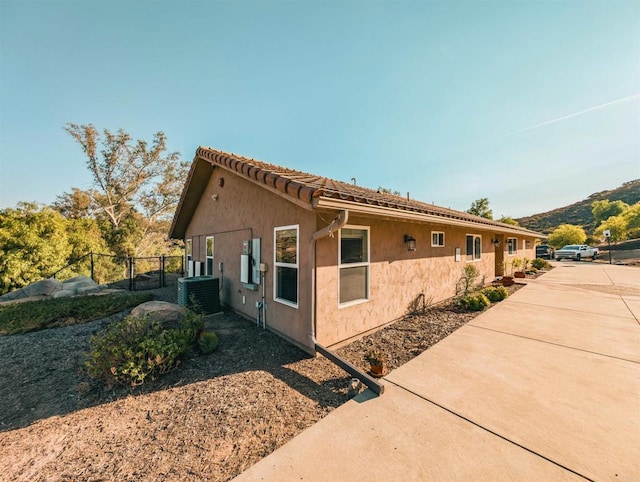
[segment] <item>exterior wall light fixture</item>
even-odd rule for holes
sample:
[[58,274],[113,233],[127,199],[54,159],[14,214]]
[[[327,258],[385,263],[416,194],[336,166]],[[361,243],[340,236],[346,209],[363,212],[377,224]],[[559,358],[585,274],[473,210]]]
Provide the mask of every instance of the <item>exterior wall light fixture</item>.
[[499,247],[500,243],[498,239],[496,238],[495,238],[491,240],[492,244],[496,247]]
[[406,244],[408,252],[409,251],[416,251],[416,239],[408,235],[404,235],[404,243]]

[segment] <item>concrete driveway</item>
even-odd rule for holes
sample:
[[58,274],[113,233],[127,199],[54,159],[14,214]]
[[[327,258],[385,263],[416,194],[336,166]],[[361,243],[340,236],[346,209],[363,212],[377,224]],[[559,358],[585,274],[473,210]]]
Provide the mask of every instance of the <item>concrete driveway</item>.
[[595,263],[555,262],[556,269],[540,277],[418,357],[385,376],[386,393],[377,399],[369,391],[344,405],[239,476],[236,481],[285,480],[334,481],[343,480],[392,481],[427,480],[640,480],[640,269]]

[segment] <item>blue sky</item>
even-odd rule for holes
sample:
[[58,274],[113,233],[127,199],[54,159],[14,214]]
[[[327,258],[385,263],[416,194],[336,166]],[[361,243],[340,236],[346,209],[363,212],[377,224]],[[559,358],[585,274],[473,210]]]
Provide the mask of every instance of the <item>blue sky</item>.
[[88,188],[91,181],[81,149],[63,129],[65,123],[93,123],[98,129],[123,130],[151,142],[154,131],[165,131],[170,149],[189,161],[200,144],[313,173],[373,188],[384,186],[442,206],[465,210],[479,197],[488,197],[495,215],[523,216],[555,208],[640,177],[640,1],[576,2],[404,2],[400,1],[302,2],[7,1],[0,0],[0,209],[24,201],[50,202],[73,187]]

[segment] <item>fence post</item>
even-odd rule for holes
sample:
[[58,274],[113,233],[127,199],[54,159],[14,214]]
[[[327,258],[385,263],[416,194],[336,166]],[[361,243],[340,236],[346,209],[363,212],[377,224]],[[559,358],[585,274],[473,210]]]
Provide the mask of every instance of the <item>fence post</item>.
[[90,253],[90,262],[91,278],[94,282],[95,281],[94,270],[94,255],[92,251]]
[[134,292],[133,279],[133,274],[134,270],[133,261],[134,263],[133,257],[129,256],[128,256],[127,260],[128,260],[129,290]]
[[165,276],[165,255],[162,255],[161,258],[161,287],[165,287],[166,283]]

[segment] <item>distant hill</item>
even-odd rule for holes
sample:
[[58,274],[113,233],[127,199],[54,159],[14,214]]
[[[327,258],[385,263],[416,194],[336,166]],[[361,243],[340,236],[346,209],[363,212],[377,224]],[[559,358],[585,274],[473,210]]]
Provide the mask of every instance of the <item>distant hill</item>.
[[597,200],[607,200],[612,201],[621,200],[630,205],[640,201],[640,179],[630,181],[617,188],[592,194],[584,200],[546,212],[516,219],[517,222],[522,226],[539,232],[548,233],[561,224],[570,224],[582,226],[589,234],[595,228],[594,221],[591,211],[591,203]]

